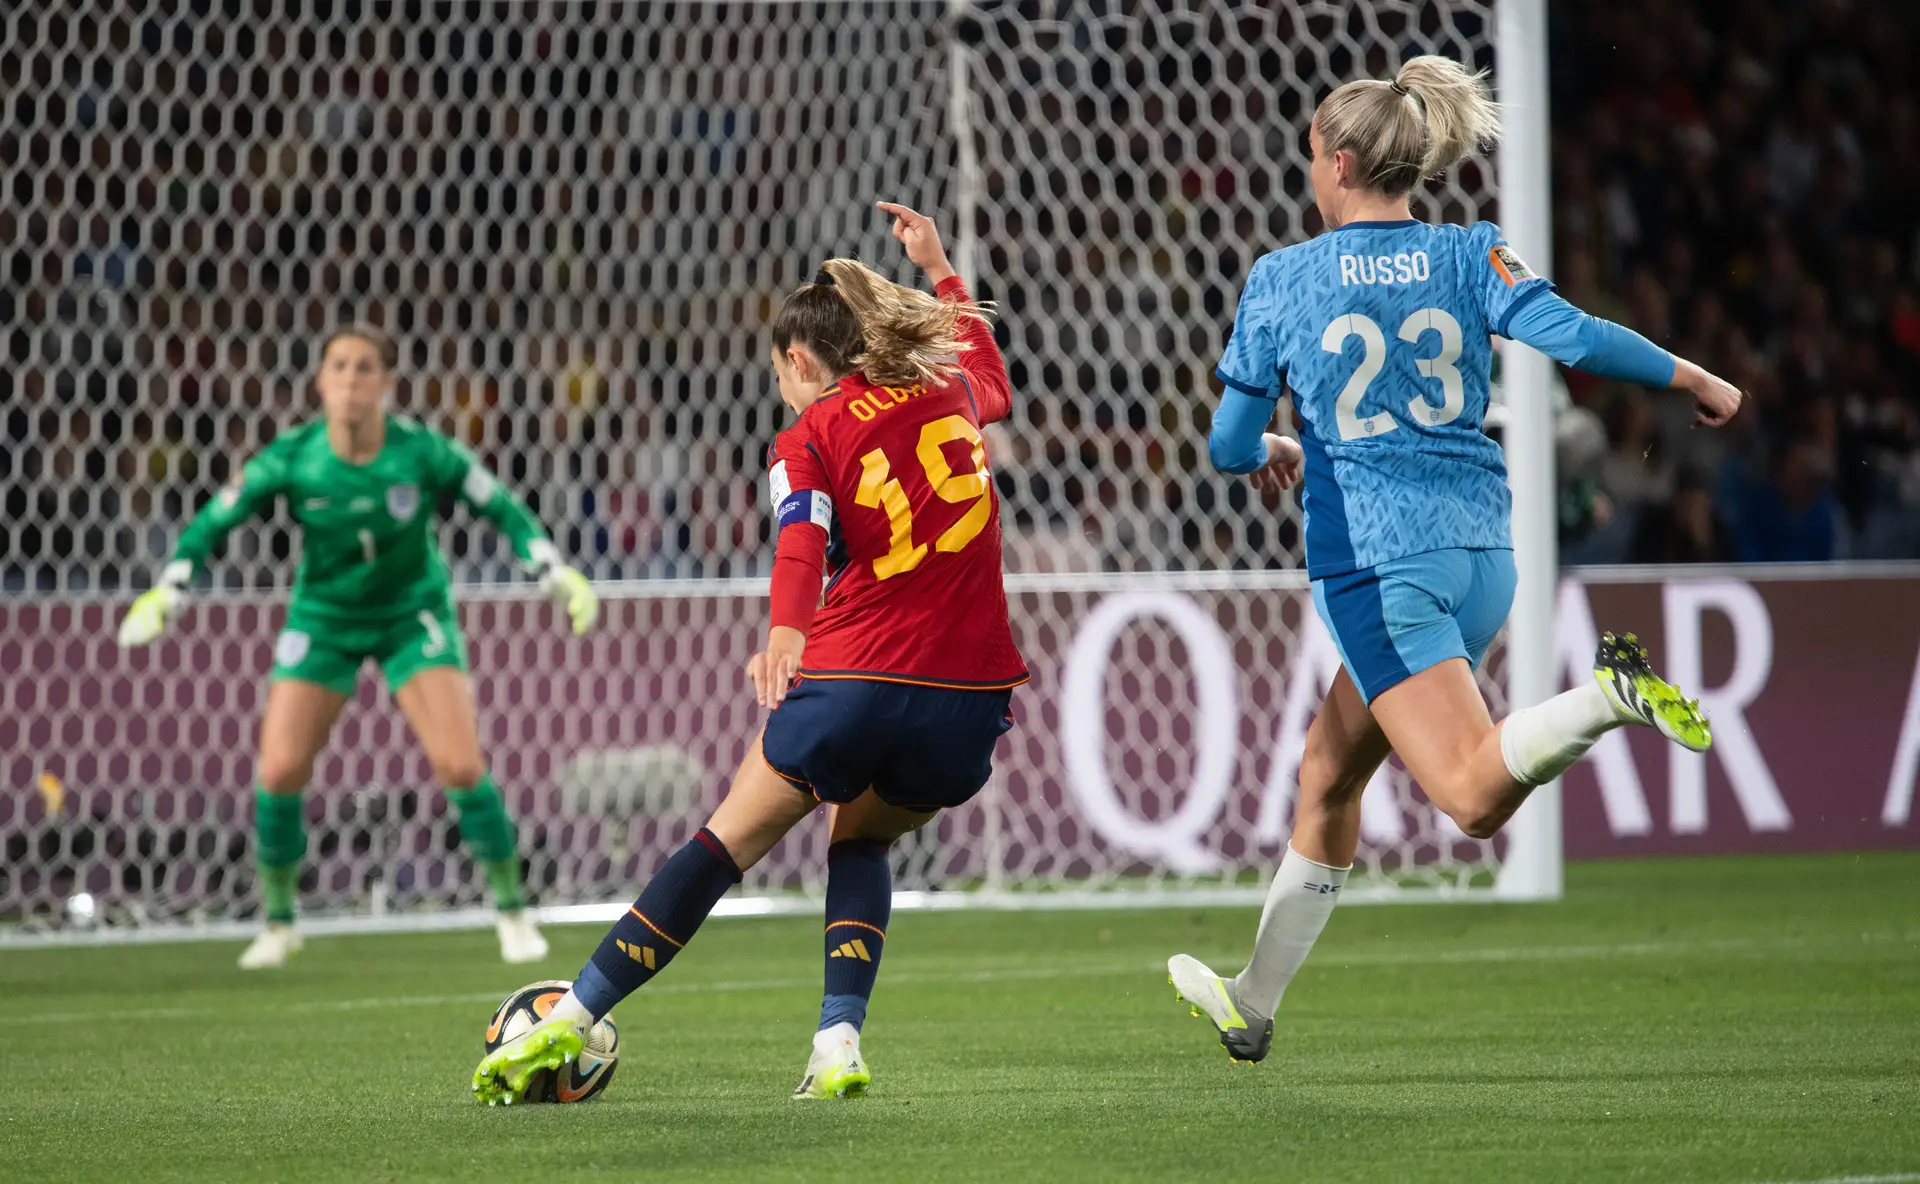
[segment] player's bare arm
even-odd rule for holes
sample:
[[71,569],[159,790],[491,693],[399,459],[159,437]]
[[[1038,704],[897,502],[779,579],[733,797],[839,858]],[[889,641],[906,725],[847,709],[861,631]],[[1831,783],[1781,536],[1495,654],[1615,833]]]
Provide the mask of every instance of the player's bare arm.
[[892,236],[903,245],[910,261],[920,268],[930,282],[937,285],[956,274],[947,256],[937,228],[932,219],[902,204],[882,201],[876,203],[877,208],[893,216]]

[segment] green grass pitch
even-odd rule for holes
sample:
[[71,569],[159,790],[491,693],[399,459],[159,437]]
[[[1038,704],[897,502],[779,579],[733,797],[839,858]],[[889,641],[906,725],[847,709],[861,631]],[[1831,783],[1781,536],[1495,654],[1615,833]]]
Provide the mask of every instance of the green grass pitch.
[[619,1009],[625,1055],[610,1091],[587,1105],[484,1109],[465,1092],[492,1003],[521,982],[572,974],[600,934],[584,928],[551,930],[557,952],[543,967],[500,966],[489,933],[317,940],[282,974],[241,975],[230,943],[0,953],[0,1180],[1015,1180],[1588,1180],[1809,1181],[1861,1176],[1920,1180],[1920,853],[1861,856],[1652,861],[1571,867],[1563,904],[1360,907],[1341,909],[1284,1006],[1273,1056],[1258,1068],[1233,1065],[1164,984],[1163,958],[1183,950],[1236,969],[1250,939],[1253,910],[896,916],[865,1044],[877,1078],[870,1097],[836,1104],[790,1101],[815,1026],[821,958],[817,921],[715,921],[660,980]]

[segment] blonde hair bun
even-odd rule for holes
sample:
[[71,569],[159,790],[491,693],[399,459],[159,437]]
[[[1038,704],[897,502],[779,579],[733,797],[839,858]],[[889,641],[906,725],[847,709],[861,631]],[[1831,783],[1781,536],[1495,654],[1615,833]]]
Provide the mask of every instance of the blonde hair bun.
[[1321,105],[1315,115],[1326,152],[1353,151],[1367,187],[1392,196],[1408,193],[1423,179],[1444,172],[1476,149],[1494,143],[1500,134],[1500,114],[1486,83],[1487,71],[1472,72],[1451,58],[1426,54],[1404,62],[1392,81],[1357,80],[1337,88]]

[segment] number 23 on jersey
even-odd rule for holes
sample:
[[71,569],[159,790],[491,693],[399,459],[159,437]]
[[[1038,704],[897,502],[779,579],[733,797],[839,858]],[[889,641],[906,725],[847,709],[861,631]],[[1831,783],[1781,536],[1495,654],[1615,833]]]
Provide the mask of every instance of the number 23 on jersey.
[[[1388,346],[1380,326],[1365,315],[1355,313],[1336,317],[1323,331],[1320,348],[1330,353],[1341,354],[1349,337],[1360,337],[1365,353],[1335,401],[1335,417],[1340,439],[1346,441],[1382,435],[1398,429],[1391,409],[1364,416],[1358,412],[1369,386],[1385,366]],[[1456,318],[1442,308],[1428,307],[1411,313],[1397,329],[1398,340],[1418,346],[1428,332],[1439,335],[1439,352],[1431,358],[1414,358],[1414,366],[1423,377],[1440,379],[1442,402],[1437,408],[1419,393],[1405,403],[1406,415],[1416,423],[1435,428],[1454,421],[1465,408],[1463,380],[1456,364],[1463,346],[1462,329]]]
[[[963,416],[955,414],[927,423],[921,430],[915,453],[934,495],[949,503],[972,503],[964,515],[940,534],[933,544],[935,551],[951,553],[961,550],[980,534],[991,518],[991,478],[986,464],[984,442],[977,428]],[[883,510],[889,520],[890,550],[872,563],[876,578],[881,581],[914,569],[927,557],[928,545],[914,542],[911,503],[898,478],[892,475],[892,462],[883,449],[874,449],[861,457],[861,476],[855,499],[857,505]],[[970,470],[957,473],[948,461],[942,446],[960,439],[971,444]]]

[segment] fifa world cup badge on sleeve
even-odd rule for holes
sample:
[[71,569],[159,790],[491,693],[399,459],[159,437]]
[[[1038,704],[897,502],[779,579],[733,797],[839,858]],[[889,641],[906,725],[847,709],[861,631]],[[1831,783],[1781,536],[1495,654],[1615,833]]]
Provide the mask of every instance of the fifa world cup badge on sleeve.
[[772,466],[769,474],[770,504],[776,511],[791,491],[786,461],[782,460]]
[[1490,252],[1490,261],[1509,287],[1535,277],[1529,268],[1508,246],[1500,245],[1492,248]]
[[390,516],[396,520],[403,521],[410,519],[415,513],[419,504],[419,488],[411,483],[389,487],[386,492],[386,506]]

